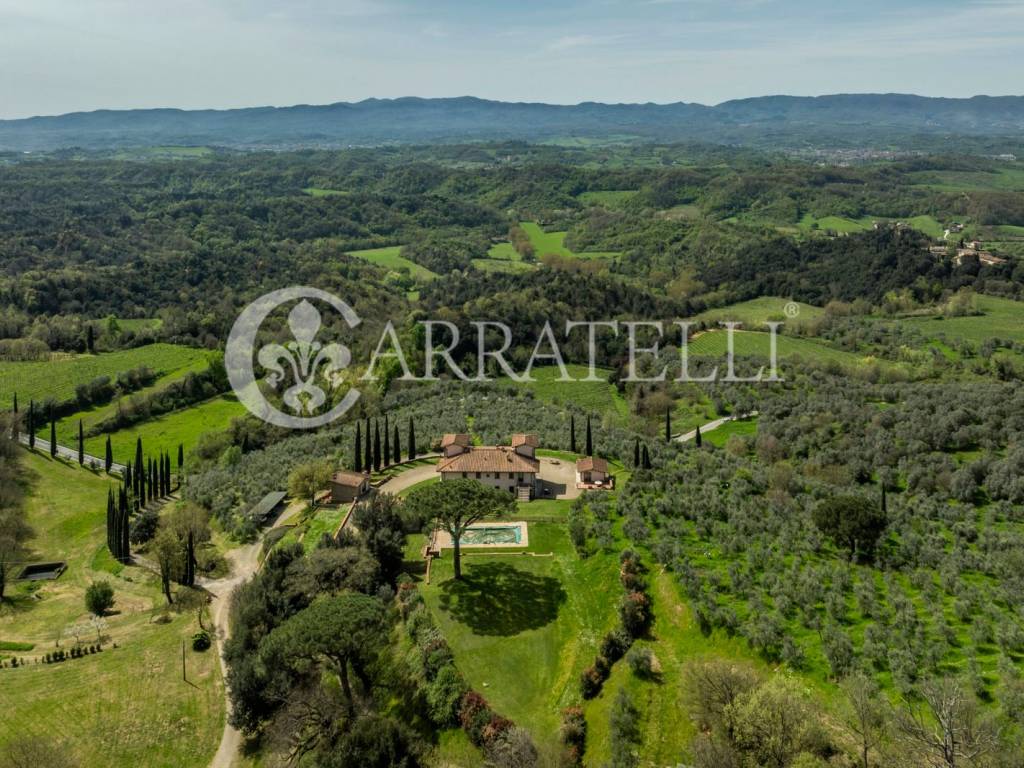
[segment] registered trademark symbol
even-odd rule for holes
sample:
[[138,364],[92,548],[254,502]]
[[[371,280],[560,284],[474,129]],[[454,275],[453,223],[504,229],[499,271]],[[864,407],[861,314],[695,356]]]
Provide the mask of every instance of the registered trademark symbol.
[[784,312],[787,317],[792,318],[796,318],[800,313],[800,306],[795,302],[788,302],[784,308]]

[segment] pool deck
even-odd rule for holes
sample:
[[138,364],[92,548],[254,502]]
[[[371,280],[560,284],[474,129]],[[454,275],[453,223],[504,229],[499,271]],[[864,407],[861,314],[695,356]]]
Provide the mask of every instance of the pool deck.
[[[496,543],[490,544],[472,543],[461,543],[460,550],[473,549],[486,549],[491,548],[496,549],[525,548],[529,546],[528,524],[524,521],[494,521],[477,523],[470,526],[468,529],[506,527],[518,527],[520,532],[520,541],[516,543]],[[444,549],[452,549],[453,544],[451,536],[445,530],[437,529],[434,533],[431,547],[432,551],[438,552]]]

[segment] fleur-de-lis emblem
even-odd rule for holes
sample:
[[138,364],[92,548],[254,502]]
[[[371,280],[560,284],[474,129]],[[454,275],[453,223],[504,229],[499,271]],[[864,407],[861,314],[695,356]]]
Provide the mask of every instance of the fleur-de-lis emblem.
[[295,340],[283,345],[274,343],[263,346],[256,355],[259,363],[269,372],[265,380],[275,389],[285,380],[285,366],[289,365],[295,383],[283,392],[283,402],[297,414],[312,414],[327,400],[327,393],[317,383],[318,370],[330,390],[341,384],[337,374],[348,366],[351,361],[351,353],[347,347],[334,343],[323,346],[316,338],[322,324],[321,314],[308,300],[304,299],[289,312],[288,325]]

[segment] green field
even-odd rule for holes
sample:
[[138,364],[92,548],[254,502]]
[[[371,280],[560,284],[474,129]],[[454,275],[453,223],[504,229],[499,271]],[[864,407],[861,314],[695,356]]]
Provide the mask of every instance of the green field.
[[[767,321],[782,321],[787,324],[817,318],[823,315],[824,309],[801,302],[794,302],[780,297],[759,297],[759,298],[703,312],[690,319],[694,321],[702,321],[714,323],[723,322],[743,322],[743,327],[752,330],[762,329]],[[791,310],[796,309],[795,317],[790,317],[787,313],[787,309]]]
[[924,318],[910,317],[900,321],[919,331],[928,338],[936,338],[943,336],[950,340],[961,339],[975,343],[979,343],[990,338],[1008,339],[1015,341],[1024,341],[1024,302],[982,295],[977,295],[975,299],[976,308],[984,314],[973,316],[943,318],[937,316]]
[[[26,514],[35,536],[29,541],[32,561],[65,560],[68,569],[56,582],[17,583],[9,592],[10,601],[0,608],[0,638],[34,644],[30,660],[61,647],[68,651],[75,641],[72,627],[87,620],[83,597],[86,586],[97,579],[109,579],[115,591],[114,613],[106,617],[105,650],[99,654],[54,665],[30,664],[24,668],[0,670],[0,752],[11,739],[31,735],[62,741],[83,768],[146,765],[201,767],[207,765],[217,746],[223,724],[223,689],[215,652],[187,654],[188,683],[181,680],[181,641],[198,629],[194,615],[182,616],[164,625],[152,623],[151,608],[163,602],[157,577],[145,568],[114,564],[105,547],[105,506],[107,489],[115,484],[108,477],[27,450],[21,455],[25,470]],[[158,697],[137,695],[140,690],[161,691]],[[80,634],[82,643],[95,642],[95,634]]]
[[[84,431],[88,432],[91,427],[117,414],[119,400],[109,403],[93,407],[79,411],[57,422],[58,443],[69,446],[77,446],[79,420],[81,420]],[[126,396],[127,401],[141,400],[161,390],[190,373],[197,373],[206,369],[209,357],[194,360],[191,364],[159,377],[153,384]],[[49,426],[43,423],[37,431],[37,435],[44,439],[49,439]],[[89,440],[89,445],[95,445],[95,440]]]
[[557,366],[535,367],[531,373],[534,382],[515,382],[507,377],[495,380],[504,385],[511,385],[531,390],[538,399],[547,402],[562,404],[570,403],[588,412],[598,414],[615,414],[623,419],[629,416],[629,405],[613,384],[606,381],[611,371],[597,367],[595,374],[601,381],[581,381],[588,376],[588,369],[586,365],[567,364],[566,368],[573,381],[565,382],[559,380],[561,373]]
[[407,270],[412,277],[421,280],[430,280],[437,277],[436,273],[401,256],[401,246],[387,247],[363,250],[348,251],[347,255],[360,259],[397,272]]
[[[874,358],[867,358],[829,346],[821,342],[808,339],[781,335],[777,335],[777,352],[780,359],[795,357],[822,362],[834,362],[846,366],[855,366],[871,362]],[[727,352],[728,334],[725,330],[706,332],[692,339],[689,344],[689,354],[694,357],[703,356],[724,358]],[[737,356],[758,356],[768,358],[770,350],[770,334],[737,330],[734,335],[734,351]],[[737,376],[750,375],[750,372],[740,371],[738,365]]]
[[704,441],[717,447],[724,447],[731,436],[751,437],[757,435],[757,417],[753,418],[733,421],[728,422],[713,430],[707,432],[702,435]]
[[536,256],[539,261],[545,254],[554,254],[566,258],[576,258],[591,259],[606,258],[611,259],[616,258],[619,254],[611,252],[575,252],[564,246],[565,232],[545,232],[536,222],[520,222],[520,226],[528,235],[534,247]]
[[10,409],[14,393],[17,393],[20,409],[26,409],[30,399],[40,402],[51,400],[62,402],[74,399],[76,386],[88,383],[103,375],[115,380],[118,373],[146,366],[162,377],[181,371],[194,370],[205,365],[209,353],[205,350],[160,343],[132,349],[96,355],[78,355],[41,362],[0,362],[0,409]]
[[[552,759],[558,750],[557,736],[561,709],[579,702],[579,673],[593,662],[601,637],[617,623],[616,605],[620,596],[617,553],[602,553],[580,561],[562,525],[549,523],[529,523],[530,551],[541,556],[477,554],[465,549],[463,582],[453,580],[449,554],[432,562],[431,585],[419,585],[424,598],[453,649],[457,665],[473,687],[487,697],[496,710],[529,730],[542,753]],[[569,502],[553,502],[567,510]]]
[[817,218],[806,212],[798,223],[798,227],[804,231],[818,230],[823,231],[832,231],[840,233],[852,233],[870,230],[874,221],[873,217],[863,217],[856,220],[844,217],[834,216],[828,216]]
[[582,193],[576,197],[580,202],[589,205],[598,205],[610,208],[614,208],[620,206],[631,199],[637,194],[638,190],[603,190],[601,191],[591,191]]
[[[229,427],[232,419],[242,416],[246,412],[244,406],[232,395],[224,395],[187,408],[169,413],[110,434],[115,461],[122,464],[135,458],[136,438],[141,437],[147,454],[155,454],[162,450],[170,453],[174,457],[180,443],[187,452],[194,447],[200,435],[207,432],[223,431]],[[104,457],[106,435],[86,439],[86,452],[99,457]]]

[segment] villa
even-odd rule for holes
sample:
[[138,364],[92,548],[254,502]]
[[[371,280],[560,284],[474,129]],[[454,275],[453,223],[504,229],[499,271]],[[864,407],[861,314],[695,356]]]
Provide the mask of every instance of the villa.
[[610,488],[613,484],[613,479],[610,474],[608,463],[605,459],[598,457],[582,457],[576,461],[576,477],[577,487],[586,489],[597,488]]
[[442,481],[457,479],[474,479],[486,485],[516,494],[520,501],[531,501],[537,494],[540,463],[535,454],[540,440],[533,434],[513,434],[510,446],[472,446],[469,434],[445,434],[440,443],[442,458],[436,467]]
[[370,490],[370,480],[369,475],[345,470],[338,470],[332,477],[330,483],[330,499],[333,504],[348,503],[358,499]]

